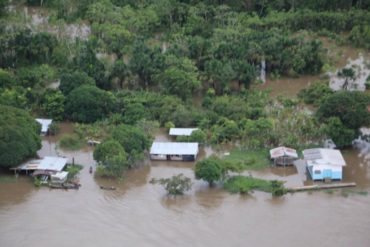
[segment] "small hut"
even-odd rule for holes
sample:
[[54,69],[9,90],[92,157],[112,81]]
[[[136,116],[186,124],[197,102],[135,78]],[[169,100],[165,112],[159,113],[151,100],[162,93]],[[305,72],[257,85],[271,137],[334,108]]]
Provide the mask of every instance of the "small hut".
[[313,149],[307,149],[303,151],[304,159],[305,161],[312,180],[341,180],[343,176],[342,172],[344,167],[346,163],[340,151],[333,149],[315,148]]
[[296,150],[294,149],[282,146],[270,150],[270,157],[273,161],[275,166],[276,165],[282,165],[284,166],[289,165],[293,165],[294,160],[298,159],[298,155]]
[[41,125],[41,135],[47,135],[49,130],[49,128],[52,123],[52,119],[46,119],[36,118],[38,119],[34,119]]

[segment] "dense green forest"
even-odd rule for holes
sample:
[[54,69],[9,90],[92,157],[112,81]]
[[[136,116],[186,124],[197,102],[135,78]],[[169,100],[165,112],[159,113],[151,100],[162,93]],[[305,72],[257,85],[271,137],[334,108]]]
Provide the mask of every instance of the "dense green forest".
[[[299,148],[318,145],[327,137],[331,137],[338,146],[347,146],[357,134],[358,127],[368,125],[370,120],[366,107],[370,102],[368,93],[348,92],[335,93],[325,83],[313,84],[292,99],[274,99],[265,91],[253,89],[253,85],[261,83],[259,76],[262,62],[266,64],[266,73],[272,77],[293,77],[320,74],[326,66],[333,66],[327,55],[321,37],[329,38],[339,45],[349,45],[369,51],[370,47],[370,0],[316,0],[312,1],[294,0],[250,1],[178,0],[40,0],[12,1],[0,0],[0,104],[22,109],[35,116],[49,117],[59,121],[72,121],[78,123],[76,130],[81,137],[94,132],[95,137],[106,140],[99,149],[96,159],[101,162],[124,163],[126,168],[140,158],[142,151],[149,147],[150,129],[157,126],[199,127],[200,131],[183,141],[195,140],[203,143],[218,144],[228,142],[238,142],[245,147],[257,149],[280,145],[286,145]],[[54,29],[40,31],[25,23],[23,11],[24,6],[40,11]],[[91,27],[91,32],[87,39],[78,36],[73,38],[56,31],[70,25],[83,25]],[[319,109],[315,115],[301,110],[304,103],[313,104]],[[108,161],[106,155],[98,154],[105,149],[113,153]],[[126,140],[135,140],[140,143],[128,145]],[[112,172],[125,168],[112,165]]]

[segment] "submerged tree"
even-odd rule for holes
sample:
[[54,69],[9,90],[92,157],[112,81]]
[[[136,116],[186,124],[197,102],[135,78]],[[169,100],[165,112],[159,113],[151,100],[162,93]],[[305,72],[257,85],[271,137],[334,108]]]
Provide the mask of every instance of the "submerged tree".
[[211,157],[197,162],[194,170],[196,179],[201,179],[207,181],[211,187],[216,181],[217,181],[221,180],[224,176],[225,175],[225,171],[223,168],[223,161],[220,159],[214,156]]
[[155,184],[161,184],[166,190],[169,195],[183,195],[186,191],[190,190],[192,185],[191,180],[191,179],[187,177],[182,174],[177,174],[179,175],[175,175],[170,178],[165,178],[157,179],[153,178],[150,182],[150,183]]
[[129,168],[129,164],[127,159],[127,155],[124,149],[120,144],[120,143],[114,140],[107,140],[97,146],[95,150],[93,155],[95,160],[99,163],[99,169],[97,169],[97,175],[99,176],[118,177],[122,177],[124,172]]

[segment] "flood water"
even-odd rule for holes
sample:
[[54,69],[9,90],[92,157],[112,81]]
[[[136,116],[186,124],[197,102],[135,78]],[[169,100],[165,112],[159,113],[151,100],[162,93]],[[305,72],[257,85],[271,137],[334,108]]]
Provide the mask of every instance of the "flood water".
[[[58,154],[65,156],[84,166],[79,178],[82,186],[79,190],[52,190],[48,188],[35,188],[28,177],[20,176],[16,179],[12,176],[0,183],[0,246],[8,247],[37,246],[106,246],[219,246],[312,246],[312,240],[320,246],[370,246],[370,195],[360,195],[356,193],[343,194],[340,189],[333,193],[323,192],[305,192],[285,195],[281,198],[272,198],[270,194],[259,192],[246,196],[232,195],[217,188],[209,188],[206,183],[194,179],[192,168],[195,163],[158,161],[150,163],[142,168],[129,171],[124,180],[120,182],[103,179],[95,179],[88,171],[89,165],[96,166],[92,157],[92,147],[78,152],[69,152],[58,150]],[[355,191],[370,192],[370,174],[369,163],[359,151],[350,150],[343,153],[348,164],[344,171],[345,181],[355,181],[359,186]],[[167,197],[164,189],[159,185],[149,184],[151,178],[167,177],[181,173],[193,179],[193,189],[182,197],[173,198]],[[294,167],[288,168],[271,168],[252,174],[262,177],[287,181],[287,186],[303,185],[306,179],[305,174]],[[40,156],[56,154],[55,143],[58,137],[48,137],[43,139],[43,147],[39,152]],[[98,185],[117,186],[117,191],[105,191],[100,189]],[[63,124],[62,129],[63,133],[72,131],[70,124]],[[202,150],[201,156],[212,154],[212,149]],[[166,135],[158,135],[158,140],[167,140]]]
[[[327,59],[330,64],[336,68],[351,67],[356,66],[360,67],[358,72],[356,70],[356,84],[360,85],[353,89],[364,91],[365,87],[364,84],[369,72],[368,64],[370,56],[368,52],[348,46],[339,46],[335,44],[335,42],[323,37],[319,37],[323,42],[323,46],[327,51]],[[319,75],[302,75],[296,78],[292,77],[282,77],[277,79],[273,79],[268,74],[264,83],[254,86],[256,89],[269,90],[271,91],[270,96],[275,97],[279,96],[294,97],[303,89],[307,87],[311,84],[327,76],[330,80],[330,84],[333,89],[336,90],[341,86],[344,79],[336,77],[338,70],[327,73],[327,75],[323,74]]]

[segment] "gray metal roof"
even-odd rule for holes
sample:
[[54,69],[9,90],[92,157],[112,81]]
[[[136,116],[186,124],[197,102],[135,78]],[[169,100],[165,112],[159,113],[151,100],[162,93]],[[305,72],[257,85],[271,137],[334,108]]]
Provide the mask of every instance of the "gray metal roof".
[[52,120],[53,119],[44,119],[36,118],[38,119],[34,119],[39,123],[40,123],[42,128],[41,127],[41,132],[44,133],[46,133],[48,131],[50,124],[51,126]]
[[298,155],[296,150],[294,149],[282,146],[270,150],[270,155],[272,159],[276,159],[275,158],[287,156],[287,157],[298,158]]
[[317,148],[313,148],[315,149],[309,149],[303,150],[304,159],[307,161],[313,161],[310,163],[314,164],[331,165],[343,166],[347,165],[340,151],[339,150],[331,149]]
[[41,161],[38,167],[38,170],[49,170],[58,171],[62,171],[65,166],[66,165],[68,160],[67,158],[57,157],[45,156]]
[[193,131],[197,130],[197,128],[170,128],[169,133],[170,136],[189,136],[191,135]]
[[197,155],[198,151],[198,143],[191,143],[171,142],[153,142],[153,143],[150,150],[150,154],[163,155]]
[[28,161],[22,164],[15,168],[10,168],[13,170],[41,170],[58,171],[62,171],[66,164],[67,164],[68,160],[67,158],[46,156],[47,157],[45,157],[41,159],[36,159]]

